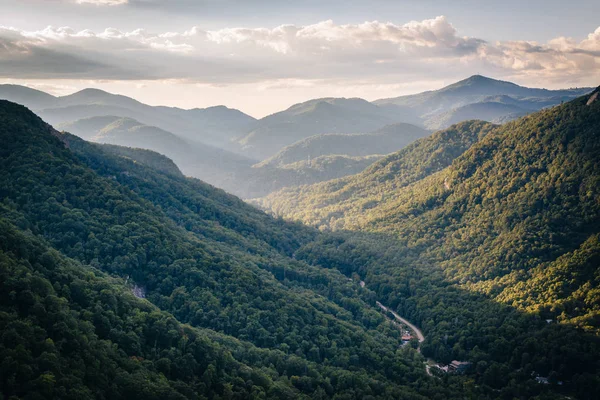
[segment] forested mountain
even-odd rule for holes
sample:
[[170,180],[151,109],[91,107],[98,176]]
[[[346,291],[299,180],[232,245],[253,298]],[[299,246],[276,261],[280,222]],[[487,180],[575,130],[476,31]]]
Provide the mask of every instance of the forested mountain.
[[[596,303],[588,273],[596,266],[592,230],[597,209],[596,142],[589,140],[597,130],[598,102],[585,107],[586,98],[500,127],[481,122],[469,122],[419,140],[368,168],[393,196],[378,199],[391,219],[389,225],[365,211],[365,220],[345,221],[352,211],[337,215],[346,228],[363,227],[363,232],[325,233],[270,217],[238,199],[197,180],[185,178],[150,153],[86,142],[76,136],[57,132],[23,107],[0,100],[0,299],[0,388],[4,397],[71,398],[305,398],[384,399],[511,398],[558,399],[566,396],[591,400],[600,389],[600,344],[584,301]],[[485,285],[495,276],[506,277],[508,265],[525,276],[549,261],[553,275],[535,274],[536,280],[516,280],[540,288],[550,282],[556,290],[543,293],[546,302],[559,304],[566,290],[576,294],[563,311],[523,306],[523,298],[511,304]],[[421,345],[421,354],[447,364],[454,359],[473,362],[465,374],[427,375],[423,356],[408,346],[400,347],[401,332],[375,308],[378,299],[420,326],[427,337]],[[521,240],[531,231],[544,239],[548,232],[520,216],[534,210],[549,219],[537,197],[556,196],[550,212],[571,215],[559,225],[570,237],[559,236],[555,221],[550,220],[551,241]],[[543,171],[541,164],[519,171],[532,148],[542,157],[550,148],[564,169]],[[468,193],[461,189],[480,181],[481,174],[489,174],[490,193],[499,196],[493,214],[482,213],[487,185]],[[503,181],[532,178],[522,186],[537,193],[532,203],[519,200],[519,184],[503,188]],[[553,172],[574,177],[552,180],[559,193],[530,185],[547,182],[538,175]],[[482,239],[479,232],[492,227],[501,234]],[[572,287],[555,285],[564,276],[573,276]],[[426,160],[421,166],[410,152],[421,153]],[[473,201],[467,210],[452,199]],[[591,232],[583,246],[573,246],[583,235]],[[581,170],[591,179],[577,185]],[[536,376],[548,377],[549,385],[537,383]],[[550,242],[547,254],[535,250]],[[580,321],[568,315],[573,305]],[[468,265],[471,256],[485,257]],[[475,229],[472,244],[467,229]],[[473,250],[483,242],[482,254]],[[504,236],[505,227],[517,227]]]
[[[549,106],[553,106],[590,92],[593,88],[583,88],[559,90],[552,90],[523,87],[510,82],[496,80],[479,75],[475,75],[438,90],[424,92],[417,94],[377,100],[373,104],[382,105],[394,105],[403,108],[406,113],[412,113],[427,129],[442,129],[459,122],[469,119],[480,119],[492,122],[501,120],[505,121],[509,115],[512,119],[532,111],[536,111]],[[505,107],[489,103],[504,103]],[[487,104],[474,106],[478,102]]]
[[[261,202],[278,214],[339,231],[336,239],[329,238],[305,247],[303,256],[324,266],[334,265],[348,274],[357,273],[402,314],[421,325],[429,339],[423,344],[423,353],[444,359],[467,357],[475,361],[479,351],[496,355],[501,362],[477,362],[477,369],[490,386],[505,390],[511,379],[520,374],[550,376],[555,383],[568,380],[592,392],[600,382],[597,377],[600,323],[599,273],[600,181],[600,103],[596,93],[497,127],[469,123],[479,139],[465,152],[463,147],[438,147],[431,158],[422,161],[422,150],[433,144],[434,136],[464,130],[465,123],[419,141],[397,153],[381,160],[359,175],[321,184],[283,191]],[[532,331],[524,335],[520,323],[508,316],[508,309],[531,316]],[[487,338],[481,332],[475,350],[472,333],[486,326],[492,327]],[[585,366],[580,365],[569,354],[578,354]],[[544,355],[540,354],[541,347],[552,350]],[[578,389],[578,397],[590,397]],[[489,299],[488,303],[477,300],[478,296]]]
[[399,123],[383,127],[371,133],[359,134],[324,134],[312,136],[285,147],[275,155],[261,162],[258,166],[280,166],[319,157],[325,155],[341,155],[354,156],[384,155],[399,150],[413,141],[429,134],[426,130],[410,124]]
[[273,166],[260,163],[255,165],[250,169],[239,170],[237,176],[237,186],[233,189],[233,193],[246,199],[250,199],[265,196],[274,191],[284,188],[317,183],[359,173],[381,157],[381,155],[359,156],[355,157],[343,155],[326,155],[295,162],[288,164]]
[[[486,133],[462,155],[447,156],[447,148],[440,151],[441,160],[423,160],[421,151],[435,137],[423,139],[400,152],[379,161],[362,174],[336,181],[275,193],[262,202],[276,213],[333,229],[367,230],[392,234],[405,246],[415,248],[421,260],[440,265],[449,279],[472,291],[478,291],[523,310],[540,312],[543,317],[579,326],[597,334],[600,330],[600,299],[598,295],[598,235],[600,231],[600,162],[600,101],[587,103],[591,96],[585,96],[566,104],[542,111],[498,127],[477,127],[477,123],[470,123],[475,132]],[[467,122],[435,135],[462,130]]]
[[[94,142],[114,144],[133,148],[137,147],[153,150],[172,158],[185,175],[195,177],[229,192],[245,198],[259,197],[284,187],[314,183],[358,173],[382,156],[353,157],[344,155],[326,155],[307,160],[277,165],[268,165],[222,149],[185,139],[156,127],[144,125],[133,119],[113,116],[100,116],[86,118],[69,123],[58,125],[57,128]],[[391,133],[378,132],[373,138],[384,141],[390,151],[395,143],[397,147],[402,147],[413,136],[427,131],[409,125],[406,130],[400,129],[402,133],[395,134],[394,127],[387,128]]]
[[[162,172],[71,135],[58,133],[22,106],[0,100],[0,193],[1,275],[1,392],[7,397],[34,393],[40,398],[326,398],[445,398],[456,391],[426,376],[420,356],[409,348],[399,351],[400,334],[373,306],[372,294],[336,271],[316,267],[290,257],[301,245],[315,239],[315,231],[273,219],[241,201],[199,181]],[[136,285],[147,300],[136,299],[130,291]]]
[[405,122],[412,122],[413,118],[404,114],[397,108],[393,106],[387,106],[379,107],[362,99],[354,98],[326,98],[317,99],[294,105],[288,109],[263,118],[258,121],[252,131],[238,139],[238,143],[243,147],[245,152],[256,158],[263,159],[271,156],[284,147],[298,141],[315,135],[327,133],[359,133],[370,132],[392,123]]
[[128,97],[109,93],[96,89],[85,89],[70,95],[59,97],[52,96],[43,92],[16,85],[0,85],[0,99],[4,99],[25,105],[33,110],[48,122],[54,125],[64,124],[90,117],[116,116],[135,119],[146,125],[155,126],[171,132],[188,139],[222,147],[233,148],[230,144],[232,139],[248,131],[253,126],[255,119],[237,110],[221,106],[198,109],[185,110],[180,108],[159,106],[150,106]]
[[359,215],[381,201],[392,196],[395,191],[449,166],[454,160],[492,129],[494,125],[480,121],[468,121],[416,141],[401,150],[378,161],[360,174],[309,186],[287,188],[255,201],[258,205],[278,215],[298,219],[309,224],[333,229],[344,228],[338,225],[337,219],[348,214]]
[[[380,129],[389,124],[401,123],[414,124],[433,130],[446,128],[452,124],[470,119],[478,119],[494,122],[505,122],[534,111],[569,100],[592,90],[588,88],[560,90],[532,89],[477,75],[438,90],[395,98],[378,100],[372,103],[358,98],[330,98],[316,99],[294,105],[287,109],[257,120],[239,111],[221,106],[187,110],[172,107],[150,106],[125,96],[111,94],[97,89],[85,89],[67,96],[57,97],[26,87],[14,85],[0,85],[0,98],[26,105],[52,125],[64,125],[98,117],[114,116],[134,119],[145,125],[158,127],[185,139],[207,144],[243,154],[250,158],[261,160],[274,156],[288,146],[316,135],[329,134],[362,134]],[[332,154],[356,156],[371,155],[378,153],[360,154],[338,152]],[[321,138],[325,147],[334,137]]]
[[172,133],[156,127],[144,125],[134,119],[111,116],[102,116],[82,119],[66,124],[58,125],[58,128],[91,141],[130,147],[137,147],[156,151],[169,157],[173,160],[185,175],[195,177],[231,192],[239,193],[238,189],[243,175],[247,175],[255,161],[234,153],[198,142],[184,139]]

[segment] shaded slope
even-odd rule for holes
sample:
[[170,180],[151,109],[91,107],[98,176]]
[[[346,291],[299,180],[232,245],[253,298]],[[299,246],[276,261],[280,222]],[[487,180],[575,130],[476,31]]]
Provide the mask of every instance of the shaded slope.
[[371,133],[363,134],[331,134],[315,135],[285,147],[275,155],[257,165],[258,166],[281,166],[321,156],[328,155],[365,156],[380,154],[388,154],[400,149],[413,141],[429,134],[426,130],[410,124],[401,123],[387,126]]
[[[24,108],[7,102],[0,102],[0,171],[1,216],[49,244],[65,256],[108,273],[120,282],[124,279],[144,287],[149,301],[181,322],[234,337],[243,342],[215,334],[234,355],[266,369],[272,378],[238,372],[244,383],[232,383],[226,375],[213,375],[225,367],[237,375],[235,366],[219,364],[207,375],[209,359],[197,366],[192,359],[205,356],[196,347],[188,347],[192,339],[185,329],[183,338],[177,322],[164,328],[173,343],[183,352],[194,351],[193,355],[174,356],[169,363],[154,355],[158,349],[151,329],[140,315],[124,334],[109,329],[116,321],[95,320],[86,329],[106,329],[129,359],[142,361],[145,368],[163,370],[171,364],[170,380],[190,383],[177,386],[183,398],[205,393],[204,388],[216,380],[215,392],[224,394],[235,389],[238,397],[248,397],[243,390],[265,392],[265,398],[330,397],[344,394],[356,398],[368,396],[421,398],[415,388],[426,397],[438,393],[447,397],[451,392],[443,388],[417,383],[418,378],[425,376],[420,360],[414,360],[397,351],[400,333],[391,330],[383,317],[364,302],[359,287],[335,271],[318,268],[289,257],[301,244],[314,238],[315,232],[271,218],[238,199],[201,182],[164,173],[106,151],[103,146],[87,143],[75,136],[58,133]],[[89,302],[92,294],[70,284],[70,294]],[[95,291],[102,303],[114,304],[109,291]],[[46,275],[51,284],[55,285],[55,277]],[[252,345],[277,351],[256,350]],[[196,381],[199,376],[205,387]]]
[[[397,180],[390,158],[381,161],[358,177],[302,189],[302,195],[287,193],[278,199],[274,196],[263,203],[281,214],[332,227],[392,233],[404,246],[414,247],[420,259],[440,266],[450,280],[461,283],[470,290],[477,291],[524,309],[540,311],[544,317],[577,324],[589,330],[598,332],[597,296],[592,288],[597,284],[597,272],[586,259],[595,259],[598,250],[596,237],[600,223],[599,163],[600,155],[600,103],[585,104],[591,96],[585,96],[567,104],[539,112],[493,129],[444,170],[424,176],[413,184],[405,187],[388,184]],[[539,282],[554,282],[561,276],[568,277],[576,271],[582,274],[561,288],[545,287]],[[287,198],[294,203],[293,208],[286,205]],[[326,220],[335,215],[335,224]],[[363,189],[356,191],[362,181]]]
[[157,127],[144,125],[134,119],[111,116],[99,116],[78,120],[71,123],[60,125],[60,128],[84,138],[95,142],[147,149],[155,151],[167,156],[175,162],[184,174],[201,179],[209,183],[231,192],[239,193],[240,181],[238,175],[245,174],[255,162],[243,156],[218,148],[197,142],[189,141]]

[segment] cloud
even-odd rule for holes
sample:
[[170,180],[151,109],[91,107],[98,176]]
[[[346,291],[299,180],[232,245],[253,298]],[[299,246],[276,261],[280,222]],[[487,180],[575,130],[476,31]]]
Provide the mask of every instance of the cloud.
[[[340,25],[329,20],[306,26],[284,25],[272,28],[226,28],[218,30],[204,30],[200,26],[177,32],[151,32],[141,29],[126,31],[108,28],[101,32],[50,27],[37,31],[27,31],[0,26],[0,77],[9,78],[35,77],[40,79],[65,78],[126,80],[171,79],[217,85],[264,82],[268,85],[309,85],[313,82],[369,82],[374,85],[388,85],[434,77],[461,77],[473,73],[482,73],[505,78],[520,78],[542,83],[550,81],[589,82],[600,80],[600,27],[580,41],[560,36],[546,43],[526,41],[487,42],[479,38],[462,36],[444,16],[434,18],[402,24],[375,21]],[[81,0],[101,4],[115,4],[123,0]]]
[[128,0],[76,0],[74,1],[78,4],[91,4],[101,6],[114,6],[119,5],[128,4]]

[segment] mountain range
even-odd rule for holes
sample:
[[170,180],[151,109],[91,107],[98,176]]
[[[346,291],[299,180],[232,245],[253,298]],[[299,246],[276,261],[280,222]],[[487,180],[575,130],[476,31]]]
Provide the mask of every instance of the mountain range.
[[202,109],[194,109],[186,110],[174,107],[150,106],[128,97],[109,93],[96,89],[85,89],[67,96],[56,97],[40,91],[22,86],[14,85],[0,85],[0,98],[22,104],[33,110],[45,119],[50,124],[57,125],[71,122],[81,119],[93,117],[116,116],[129,118],[137,120],[146,125],[155,126],[170,132],[176,132],[178,136],[190,140],[223,147],[227,147],[230,140],[248,130],[254,124],[255,119],[237,110],[219,106]]
[[[152,151],[92,142],[55,129],[22,105],[0,100],[0,388],[4,397],[147,399],[219,398],[426,399],[471,398],[593,399],[600,388],[600,360],[598,276],[600,209],[599,143],[600,111],[598,91],[500,125],[482,121],[466,121],[418,139],[375,161],[359,174],[317,184],[283,189],[257,202],[279,216],[316,225],[320,229],[272,217],[217,188],[182,174],[171,160]],[[149,142],[170,132],[119,116],[87,123],[97,129],[86,137],[98,140],[144,135]],[[404,330],[378,305],[384,305],[419,327],[425,340],[403,343]],[[464,360],[462,373],[443,372],[439,367]]]
[[238,184],[237,175],[245,171],[249,171],[251,167],[256,161],[235,153],[213,146],[181,137],[157,127],[145,125],[131,118],[111,116],[85,118],[68,123],[57,125],[59,129],[72,133],[80,137],[94,142],[118,145],[132,148],[141,147],[158,152],[167,156],[173,160],[185,175],[199,178],[210,184],[234,191]]
[[361,134],[324,134],[311,136],[285,147],[273,156],[261,162],[258,166],[280,166],[331,154],[351,156],[351,157],[388,154],[393,149],[400,149],[415,140],[428,135],[430,132],[416,126],[404,123],[398,123],[378,129],[371,133]]
[[399,107],[407,113],[411,113],[426,127],[430,129],[442,129],[458,122],[468,119],[481,119],[490,122],[496,121],[501,119],[505,122],[530,112],[539,110],[545,107],[556,105],[590,92],[594,88],[582,88],[559,90],[552,90],[523,87],[510,82],[497,80],[479,75],[475,75],[438,90],[424,92],[419,94],[376,100],[373,104],[382,105],[394,105]]
[[97,89],[86,89],[67,96],[56,97],[40,91],[17,85],[0,85],[0,97],[26,105],[54,126],[93,141],[155,150],[173,159],[184,174],[198,178],[244,198],[260,197],[281,188],[315,183],[358,173],[382,156],[398,150],[428,133],[423,127],[433,130],[442,129],[459,122],[474,119],[503,123],[543,108],[550,107],[588,92],[589,88],[561,90],[532,89],[480,76],[474,76],[438,90],[372,102],[357,98],[327,98],[311,100],[257,120],[239,111],[221,106],[187,110],[169,107],[146,105],[129,97],[111,94]]
[[317,134],[334,133],[363,133],[375,130],[389,124],[401,122],[412,122],[404,120],[413,118],[404,115],[396,110],[396,107],[378,106],[359,98],[326,98],[312,100],[292,106],[286,110],[267,116],[258,121],[252,130],[246,135],[237,140],[244,150],[258,159],[263,159],[273,155],[282,148],[298,141]]

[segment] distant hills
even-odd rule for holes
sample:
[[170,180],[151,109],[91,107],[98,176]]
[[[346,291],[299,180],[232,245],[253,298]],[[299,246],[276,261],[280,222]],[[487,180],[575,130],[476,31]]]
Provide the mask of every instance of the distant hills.
[[177,132],[177,135],[188,139],[222,147],[227,147],[231,139],[244,133],[253,125],[255,119],[237,110],[227,108],[223,106],[186,110],[174,107],[150,106],[128,97],[109,93],[96,89],[85,89],[67,96],[55,97],[40,91],[17,85],[0,85],[0,98],[19,103],[24,105],[35,111],[49,123],[56,125],[74,121],[85,118],[111,115],[130,118],[137,120],[144,124],[158,127],[171,132]]
[[88,140],[157,151],[173,159],[184,174],[199,178],[244,198],[260,197],[280,188],[320,182],[357,173],[382,156],[398,150],[433,131],[464,121],[474,119],[503,123],[541,109],[559,104],[591,90],[587,88],[560,90],[533,89],[476,75],[439,90],[371,102],[358,98],[326,98],[310,100],[257,120],[239,111],[222,106],[187,110],[172,107],[150,106],[126,96],[112,94],[98,89],[85,89],[67,96],[57,97],[28,87],[13,85],[0,85],[0,97],[26,105],[51,124]]
[[259,120],[251,131],[237,140],[245,152],[257,158],[262,159],[272,156],[283,147],[311,136],[328,133],[359,133],[370,132],[389,124],[401,122],[409,122],[414,118],[402,114],[396,107],[378,106],[358,98],[326,98],[317,99],[294,105],[286,110],[270,115]]
[[[441,129],[466,119],[480,119],[490,121],[501,120],[506,121],[508,116],[513,119],[529,112],[536,111],[542,108],[559,104],[564,101],[568,101],[591,91],[594,88],[583,88],[559,90],[552,90],[523,87],[510,82],[497,80],[479,75],[475,75],[438,90],[424,92],[417,94],[377,100],[373,104],[382,105],[395,105],[419,119],[424,126],[430,129]],[[501,107],[498,103],[506,104]],[[482,104],[474,106],[477,102]]]
[[345,228],[346,214],[351,220],[362,215],[378,204],[395,198],[394,192],[414,183],[451,165],[454,160],[497,126],[483,121],[466,121],[416,141],[397,152],[384,157],[359,174],[308,186],[287,188],[269,195],[261,199],[256,199],[255,203],[279,216],[294,218],[302,216],[302,221],[308,224],[335,230]]
[[324,134],[311,136],[285,147],[273,156],[261,162],[258,166],[280,166],[310,159],[325,155],[332,155],[363,156],[383,154],[388,154],[394,150],[398,150],[415,140],[428,135],[430,132],[411,124],[399,123],[378,129],[371,133],[361,134]]
[[256,161],[226,150],[191,140],[187,140],[170,132],[157,127],[145,125],[134,119],[115,116],[99,116],[86,118],[63,124],[58,124],[57,128],[94,142],[111,144],[130,147],[140,147],[158,152],[165,155],[174,160],[184,174],[201,179],[213,185],[221,187],[234,192],[238,184],[237,174],[249,170]]

